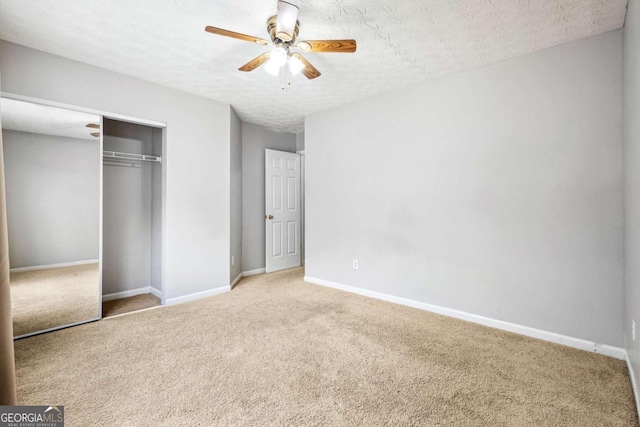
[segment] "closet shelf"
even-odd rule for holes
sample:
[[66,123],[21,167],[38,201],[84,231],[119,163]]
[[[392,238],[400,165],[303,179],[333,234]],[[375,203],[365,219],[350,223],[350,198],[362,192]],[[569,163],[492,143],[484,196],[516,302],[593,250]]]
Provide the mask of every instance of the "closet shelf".
[[117,160],[127,160],[156,162],[159,163],[161,162],[161,157],[157,156],[140,154],[128,153],[119,152],[111,151],[103,151],[103,158]]

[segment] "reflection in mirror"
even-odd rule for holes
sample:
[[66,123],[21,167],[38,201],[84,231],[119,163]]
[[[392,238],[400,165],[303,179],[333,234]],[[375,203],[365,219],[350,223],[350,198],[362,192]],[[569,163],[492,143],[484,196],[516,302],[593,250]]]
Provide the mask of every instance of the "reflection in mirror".
[[2,118],[6,195],[14,336],[23,336],[100,318],[99,238],[100,220],[100,169],[101,161],[100,132],[101,116],[10,99],[2,98],[0,102]]

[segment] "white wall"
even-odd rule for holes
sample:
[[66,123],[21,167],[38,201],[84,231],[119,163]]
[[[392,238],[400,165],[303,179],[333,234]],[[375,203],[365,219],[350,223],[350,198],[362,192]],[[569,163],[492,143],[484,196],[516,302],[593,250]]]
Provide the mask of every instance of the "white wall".
[[230,106],[143,81],[138,79],[3,41],[0,45],[0,65],[3,91],[167,123],[167,143],[164,167],[166,167],[166,250],[164,254],[166,297],[172,298],[229,285],[230,221]]
[[233,261],[229,260],[230,266],[230,280],[231,284],[242,272],[242,169],[242,122],[233,109],[231,110],[230,139],[230,159],[231,189],[230,193],[231,197],[231,254]]
[[5,130],[3,132],[4,146],[5,170],[10,259],[11,268],[29,267],[99,259],[99,197],[100,186],[99,163],[101,159],[98,141]]
[[[306,180],[306,275],[611,345],[622,346],[623,252],[621,31],[616,31],[553,48],[308,116],[305,124]],[[352,270],[352,259],[359,259],[359,271]]]
[[271,149],[289,152],[296,152],[296,134],[274,132],[258,125],[243,123],[242,128],[242,259],[242,271],[248,271],[265,268],[265,149]]
[[[636,383],[640,385],[640,335],[636,335],[636,342],[632,339],[631,319],[640,322],[640,249],[640,0],[629,0],[624,33],[624,119],[625,159],[625,298],[625,318],[626,346],[630,362],[634,370]],[[640,334],[640,323],[637,324],[636,334]]]

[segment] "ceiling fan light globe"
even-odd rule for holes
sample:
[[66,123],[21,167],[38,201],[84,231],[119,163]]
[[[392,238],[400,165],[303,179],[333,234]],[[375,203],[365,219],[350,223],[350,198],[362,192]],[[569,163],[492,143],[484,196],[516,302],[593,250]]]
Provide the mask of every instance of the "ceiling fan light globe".
[[291,41],[294,37],[299,9],[297,6],[286,1],[280,0],[278,3],[278,7],[276,27],[276,37],[283,41]]
[[300,73],[305,67],[305,65],[298,59],[294,57],[291,57],[288,62],[289,69],[292,75],[296,75]]
[[284,66],[287,63],[288,55],[287,51],[283,48],[282,47],[278,47],[272,51],[270,57],[270,61],[268,62],[272,62],[280,67]]
[[273,59],[271,59],[265,64],[264,68],[267,73],[273,76],[278,76],[280,72],[282,66],[273,61]]

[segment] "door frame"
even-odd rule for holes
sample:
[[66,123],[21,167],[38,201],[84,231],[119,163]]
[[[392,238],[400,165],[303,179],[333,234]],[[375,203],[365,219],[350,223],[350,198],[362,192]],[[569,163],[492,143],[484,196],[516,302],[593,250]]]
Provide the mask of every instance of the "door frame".
[[[302,207],[303,205],[301,197],[302,179],[302,160],[303,156],[296,152],[285,151],[268,148],[264,150],[265,154],[264,161],[265,167],[264,174],[265,178],[264,185],[264,190],[265,226],[264,232],[265,262],[265,272],[268,273],[301,266],[303,258],[302,245],[302,230],[303,226],[302,221]],[[297,239],[298,251],[300,256],[298,265],[274,270],[270,269],[269,254],[269,240],[267,237],[268,224],[270,212],[268,212],[267,205],[267,188],[268,182],[267,178],[268,162],[267,152],[275,152],[298,156],[299,172],[297,189],[297,193],[299,204],[300,219],[298,225],[298,234]]]
[[306,185],[305,174],[306,163],[305,156],[305,150],[301,150],[296,153],[300,155],[300,195],[301,207],[300,240],[301,262],[301,266],[305,266],[306,246],[305,248],[306,229],[306,225],[305,216],[306,212],[305,201],[305,183]]

